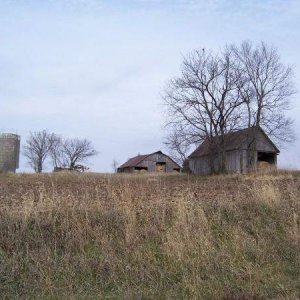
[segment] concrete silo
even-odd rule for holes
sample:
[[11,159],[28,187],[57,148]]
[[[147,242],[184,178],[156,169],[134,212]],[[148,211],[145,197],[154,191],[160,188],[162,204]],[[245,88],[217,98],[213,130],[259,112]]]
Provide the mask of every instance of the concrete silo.
[[15,173],[19,166],[20,142],[20,136],[16,135],[17,134],[5,133],[0,133],[0,173],[13,172]]

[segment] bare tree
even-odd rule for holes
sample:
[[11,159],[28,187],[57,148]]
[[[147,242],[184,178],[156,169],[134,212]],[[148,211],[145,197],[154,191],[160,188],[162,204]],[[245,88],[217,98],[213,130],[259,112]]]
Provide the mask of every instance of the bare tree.
[[56,135],[53,140],[52,146],[51,146],[50,150],[50,154],[53,166],[55,167],[53,168],[66,167],[67,167],[68,163],[64,154],[63,145],[64,142],[62,138],[61,137]]
[[249,131],[248,160],[248,169],[250,170],[254,167],[255,157],[256,141],[257,131],[259,127],[263,128],[266,133],[273,138],[276,143],[281,145],[294,141],[294,133],[292,127],[293,121],[288,117],[286,113],[290,108],[290,101],[291,97],[295,92],[293,78],[293,72],[291,66],[286,66],[280,61],[280,57],[276,48],[267,46],[264,42],[254,46],[250,41],[245,41],[239,46],[232,45],[230,48],[239,62],[243,72],[243,79],[246,83],[241,90],[242,97],[244,98],[245,110],[244,126],[253,129]]
[[294,138],[292,127],[293,121],[287,117],[286,113],[290,108],[290,101],[291,97],[295,92],[293,78],[293,72],[291,66],[286,66],[280,61],[280,57],[276,48],[267,46],[264,42],[254,46],[250,41],[245,41],[239,46],[232,45],[230,48],[239,62],[243,73],[243,79],[246,83],[241,91],[247,110],[246,126],[256,128],[260,126],[264,129],[266,133],[274,138],[278,142],[291,142]]
[[183,166],[183,165],[187,158],[190,151],[191,145],[187,139],[186,140],[186,135],[182,128],[178,127],[172,127],[170,131],[166,137],[165,138],[165,144],[169,150],[170,155],[179,165]]
[[117,173],[118,165],[119,167],[119,162],[115,159],[114,159],[111,166],[112,166],[113,172],[116,173]]
[[[242,74],[240,68],[236,68],[236,62],[230,50],[226,51],[218,55],[202,50],[203,51],[194,51],[185,57],[183,62],[181,76],[173,79],[169,83],[165,91],[164,98],[164,102],[166,106],[168,115],[167,127],[172,129],[169,138],[169,145],[174,146],[174,142],[178,136],[178,128],[182,129],[179,134],[182,143],[185,138],[185,143],[190,145],[199,143],[208,140],[212,147],[217,147],[219,155],[219,170],[225,172],[225,150],[224,135],[236,129],[239,124],[240,115],[239,110],[243,103],[240,91],[242,80]],[[214,171],[214,164],[211,157],[210,164],[213,173]],[[217,135],[221,138],[214,139]]]
[[80,139],[74,138],[76,139],[67,139],[62,142],[60,153],[61,157],[61,161],[70,168],[74,168],[77,163],[86,161],[89,158],[96,155],[98,153],[97,152],[92,145],[92,144],[89,140],[85,139]]
[[30,133],[30,137],[26,140],[26,144],[25,144],[23,153],[26,158],[27,158],[29,165],[33,168],[35,172],[40,173],[43,171],[44,167],[44,163],[48,156],[53,143],[56,136],[52,133],[50,133],[45,130],[42,131]]
[[[166,142],[171,151],[176,151],[178,156],[182,156],[182,149],[177,145],[196,145],[206,140],[212,149],[218,149],[218,170],[222,172],[226,171],[225,138],[226,134],[242,128],[252,128],[249,146],[250,151],[255,148],[256,129],[260,126],[272,137],[282,142],[289,142],[293,140],[292,121],[286,115],[286,111],[290,108],[289,101],[295,92],[291,67],[282,64],[276,49],[272,47],[268,47],[263,43],[255,46],[249,42],[245,42],[238,46],[228,46],[219,54],[197,50],[184,57],[180,76],[171,80],[164,93],[164,102],[167,112],[167,119],[166,126],[169,133]],[[214,159],[212,154],[210,160],[211,171],[214,172]],[[249,163],[251,166],[251,155],[249,155]]]

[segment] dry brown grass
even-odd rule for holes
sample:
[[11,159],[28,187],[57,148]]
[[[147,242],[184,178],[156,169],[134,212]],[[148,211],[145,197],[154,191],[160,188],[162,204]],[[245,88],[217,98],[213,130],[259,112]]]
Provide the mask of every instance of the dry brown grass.
[[34,298],[61,299],[65,298],[88,299],[96,298],[119,299],[296,299],[300,297],[299,270],[299,253],[300,177],[297,172],[275,172],[249,176],[235,176],[191,177],[183,175],[160,176],[142,175],[106,175],[88,174],[16,175],[0,177],[0,298]]

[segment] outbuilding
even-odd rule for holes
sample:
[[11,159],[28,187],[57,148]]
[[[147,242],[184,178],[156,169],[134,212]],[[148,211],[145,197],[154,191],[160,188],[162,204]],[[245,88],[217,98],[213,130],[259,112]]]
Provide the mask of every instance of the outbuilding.
[[[277,168],[277,155],[281,152],[262,129],[261,127],[253,127],[229,133],[224,135],[225,161],[225,165],[227,173],[245,173],[267,168]],[[219,172],[219,152],[216,146],[220,137],[214,137],[211,141],[206,140],[189,156],[188,161],[189,169],[192,174],[208,175],[212,173],[212,168],[215,172]]]
[[130,159],[119,167],[118,166],[117,173],[133,173],[137,172],[166,173],[181,172],[181,167],[173,160],[169,156],[165,154],[160,151],[159,151],[149,154],[140,155],[140,154]]

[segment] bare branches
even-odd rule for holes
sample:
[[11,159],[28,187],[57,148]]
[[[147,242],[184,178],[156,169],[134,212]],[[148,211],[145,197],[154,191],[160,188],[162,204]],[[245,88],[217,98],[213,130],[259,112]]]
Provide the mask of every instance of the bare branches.
[[64,139],[54,133],[50,133],[45,130],[42,131],[31,133],[24,147],[24,155],[27,159],[29,164],[34,170],[36,172],[41,173],[44,168],[45,161],[50,157],[53,165],[56,168],[66,167],[73,168],[80,162],[84,162],[89,158],[97,154],[90,141],[86,139]]
[[191,127],[198,130],[198,140],[202,140],[209,136],[222,134],[235,127],[236,120],[239,115],[234,115],[236,108],[242,105],[243,101],[240,94],[240,89],[242,74],[238,67],[236,69],[234,60],[230,52],[224,52],[220,57],[216,55],[214,56],[210,53],[195,51],[184,58],[181,76],[170,81],[168,86],[165,91],[164,100],[169,113],[168,125],[180,123],[183,127]]
[[[164,92],[164,102],[167,113],[166,127],[169,132],[165,142],[171,151],[176,152],[179,158],[183,157],[182,145],[184,150],[188,149],[190,145],[197,144],[205,140],[218,141],[216,146],[219,151],[219,158],[224,168],[224,134],[243,128],[261,126],[266,132],[277,141],[288,142],[293,141],[293,133],[291,128],[292,120],[286,117],[286,112],[290,107],[291,96],[295,93],[292,68],[281,63],[280,58],[275,48],[267,46],[263,43],[255,46],[249,42],[244,42],[239,46],[232,45],[225,47],[221,53],[217,54],[210,52],[196,50],[184,57],[181,69],[181,75],[170,80]],[[213,139],[216,135],[221,138]]]
[[289,142],[293,141],[294,137],[292,129],[292,120],[286,117],[286,113],[290,108],[290,102],[291,96],[295,93],[292,68],[281,63],[279,55],[277,51],[274,47],[269,47],[263,42],[256,46],[249,42],[244,42],[239,46],[232,45],[230,48],[238,61],[239,59],[243,73],[244,81],[248,83],[245,88],[241,91],[247,107],[248,115],[248,127],[260,126],[271,136],[278,142]]
[[30,137],[28,138],[24,147],[24,151],[23,153],[26,158],[27,158],[29,165],[33,168],[35,172],[40,173],[42,172],[44,167],[44,163],[50,151],[50,150],[54,143],[56,137],[54,133],[49,133],[45,130],[42,131],[30,133]]
[[[198,143],[216,136],[221,136],[237,128],[240,118],[239,107],[242,106],[244,100],[241,96],[240,90],[242,83],[242,74],[240,69],[236,65],[232,53],[228,50],[219,55],[215,55],[201,51],[194,51],[184,58],[181,76],[170,81],[165,91],[164,100],[169,116],[166,126],[171,128],[171,133],[166,142],[172,152],[176,150],[181,158],[183,153],[178,145],[184,145],[185,149],[192,144]],[[218,139],[222,143],[217,145],[221,152],[223,150],[222,139]]]
[[166,136],[165,140],[165,144],[168,148],[170,152],[170,156],[180,165],[183,166],[183,165],[187,158],[190,151],[191,143],[187,140],[187,136],[183,128],[173,128],[171,132]]
[[67,163],[68,167],[73,168],[77,163],[86,161],[89,158],[96,155],[97,153],[95,149],[93,148],[92,144],[89,140],[85,139],[79,139],[75,138],[77,139],[68,139],[62,142],[62,148],[63,160]]
[[55,136],[55,137],[54,141],[50,150],[50,155],[54,168],[65,168],[68,166],[68,162],[66,158],[65,158],[63,146],[64,140],[59,136]]

